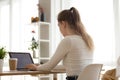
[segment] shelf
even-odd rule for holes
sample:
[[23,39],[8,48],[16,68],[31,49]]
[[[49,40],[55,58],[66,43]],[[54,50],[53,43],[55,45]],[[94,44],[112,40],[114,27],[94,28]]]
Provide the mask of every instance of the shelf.
[[40,80],[51,80],[49,79],[50,77],[51,76],[47,77],[40,77]]
[[49,78],[51,76],[47,74],[43,74],[39,76],[41,77],[39,78]]
[[50,25],[50,23],[48,22],[38,22],[39,24],[44,25]]
[[46,57],[42,57],[39,59],[44,60],[49,60],[51,58]]
[[40,64],[43,64],[49,61],[49,59],[40,59]]
[[41,42],[50,42],[50,40],[46,40],[42,39],[37,41]]
[[33,22],[28,25],[41,25],[39,24],[44,25],[50,25],[50,23],[48,22],[42,22],[38,21],[40,22]]

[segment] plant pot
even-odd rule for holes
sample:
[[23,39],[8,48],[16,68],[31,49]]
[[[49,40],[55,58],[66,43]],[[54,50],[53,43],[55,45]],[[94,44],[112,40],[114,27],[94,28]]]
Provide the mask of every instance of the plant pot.
[[36,58],[36,52],[37,51],[33,50],[33,58]]
[[0,72],[4,71],[3,70],[4,59],[3,61],[3,59],[0,59]]

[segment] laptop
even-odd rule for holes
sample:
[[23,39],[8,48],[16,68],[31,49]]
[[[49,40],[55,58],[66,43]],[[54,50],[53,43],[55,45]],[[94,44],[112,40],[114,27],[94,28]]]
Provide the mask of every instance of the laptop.
[[34,64],[33,60],[30,54],[31,53],[25,52],[9,52],[9,57],[12,58],[17,58],[18,59],[17,66],[17,70],[21,71],[24,70],[22,71],[26,70],[24,71],[28,70],[30,70],[24,67],[28,64]]

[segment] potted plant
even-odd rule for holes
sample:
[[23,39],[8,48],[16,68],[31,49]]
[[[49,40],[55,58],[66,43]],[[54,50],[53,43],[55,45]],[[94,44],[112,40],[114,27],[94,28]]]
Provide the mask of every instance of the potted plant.
[[6,55],[7,52],[5,48],[3,47],[1,47],[0,50],[0,59],[4,59]]
[[32,38],[32,42],[29,48],[29,50],[32,50],[33,56],[33,58],[36,58],[36,49],[38,48],[38,44],[34,37]]
[[4,47],[0,47],[0,71],[2,71],[3,67],[4,59],[7,53],[6,49]]
[[33,55],[33,58],[36,58],[36,50],[38,47],[38,43],[35,38],[34,35],[35,37],[35,30],[32,30],[31,32],[33,36],[31,42],[30,47],[28,49],[32,51]]

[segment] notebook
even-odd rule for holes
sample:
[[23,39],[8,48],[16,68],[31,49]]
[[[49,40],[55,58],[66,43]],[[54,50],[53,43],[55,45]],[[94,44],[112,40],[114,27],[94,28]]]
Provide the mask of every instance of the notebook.
[[28,64],[34,64],[33,60],[30,54],[31,53],[25,52],[9,52],[9,57],[12,58],[17,58],[18,59],[17,66],[17,70],[22,70],[20,71],[25,70],[30,70],[24,67]]

